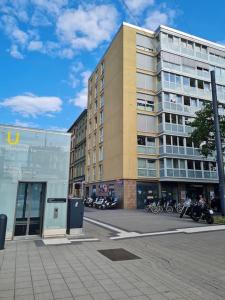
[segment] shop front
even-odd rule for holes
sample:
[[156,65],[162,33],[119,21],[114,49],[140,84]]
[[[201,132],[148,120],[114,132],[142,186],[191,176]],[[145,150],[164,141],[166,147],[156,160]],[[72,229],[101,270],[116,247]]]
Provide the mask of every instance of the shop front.
[[0,214],[6,214],[8,218],[7,227],[7,239],[11,239],[17,236],[29,236],[38,235],[43,237],[61,235],[66,233],[67,200],[70,150],[70,134],[58,132],[31,129],[9,126],[0,125]]

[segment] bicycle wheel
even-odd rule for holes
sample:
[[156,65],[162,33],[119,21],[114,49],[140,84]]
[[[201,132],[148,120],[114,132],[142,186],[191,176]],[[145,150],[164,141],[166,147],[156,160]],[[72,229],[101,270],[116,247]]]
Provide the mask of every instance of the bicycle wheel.
[[156,214],[159,213],[159,206],[152,206],[150,209],[152,213]]
[[172,213],[173,211],[173,207],[171,206],[167,206],[166,209],[167,214],[168,213]]

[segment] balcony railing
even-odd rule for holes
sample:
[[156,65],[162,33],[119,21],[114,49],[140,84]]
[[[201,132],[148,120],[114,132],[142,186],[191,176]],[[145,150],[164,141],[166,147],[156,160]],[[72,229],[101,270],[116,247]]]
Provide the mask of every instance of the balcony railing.
[[195,129],[190,126],[186,125],[178,124],[169,123],[165,122],[166,123],[160,123],[158,126],[159,133],[160,132],[164,132],[162,131],[169,133],[173,133],[177,134],[178,133],[184,133],[189,134]]
[[[198,148],[189,147],[179,146],[165,145],[164,147],[163,145],[159,147],[159,154],[161,155],[165,155],[169,154],[174,155],[191,156],[198,157],[202,157],[202,156]],[[213,158],[213,155],[209,157],[212,158]]]
[[160,177],[171,177],[182,178],[201,179],[206,179],[217,180],[218,178],[218,176],[217,171],[213,171],[197,170],[181,169],[169,168],[165,169],[167,168],[160,170]]
[[137,153],[142,154],[151,154],[149,155],[155,154],[157,153],[157,149],[156,146],[142,146],[138,145],[137,148]]
[[138,168],[138,176],[145,177],[155,177],[158,175],[156,175],[157,173],[155,169],[150,169]]
[[203,107],[190,106],[184,105],[177,103],[170,102],[168,101],[163,101],[165,102],[158,103],[158,111],[162,110],[166,110],[174,112],[186,112],[192,114],[196,114],[194,113],[202,108]]

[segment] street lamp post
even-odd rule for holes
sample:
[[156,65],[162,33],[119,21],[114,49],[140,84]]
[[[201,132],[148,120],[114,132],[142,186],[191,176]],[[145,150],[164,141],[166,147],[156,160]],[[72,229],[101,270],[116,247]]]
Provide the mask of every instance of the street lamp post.
[[211,76],[212,97],[213,111],[214,117],[215,137],[216,148],[217,158],[217,162],[219,181],[219,191],[221,207],[222,214],[224,217],[225,213],[225,190],[224,175],[223,156],[221,139],[220,128],[219,119],[218,108],[217,93],[215,77],[215,72],[213,69],[211,72],[210,70]]

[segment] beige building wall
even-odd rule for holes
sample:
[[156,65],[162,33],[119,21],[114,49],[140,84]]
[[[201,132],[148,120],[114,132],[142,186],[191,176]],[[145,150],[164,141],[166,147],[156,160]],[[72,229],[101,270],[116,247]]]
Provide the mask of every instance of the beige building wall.
[[113,42],[111,46],[106,54],[104,59],[105,65],[105,82],[104,93],[105,97],[104,110],[104,140],[103,145],[104,149],[103,172],[103,180],[119,179],[123,177],[123,31],[121,30],[116,37]]
[[136,97],[136,31],[132,28],[123,26],[123,179],[137,179],[137,155],[136,151],[137,145],[137,120]]

